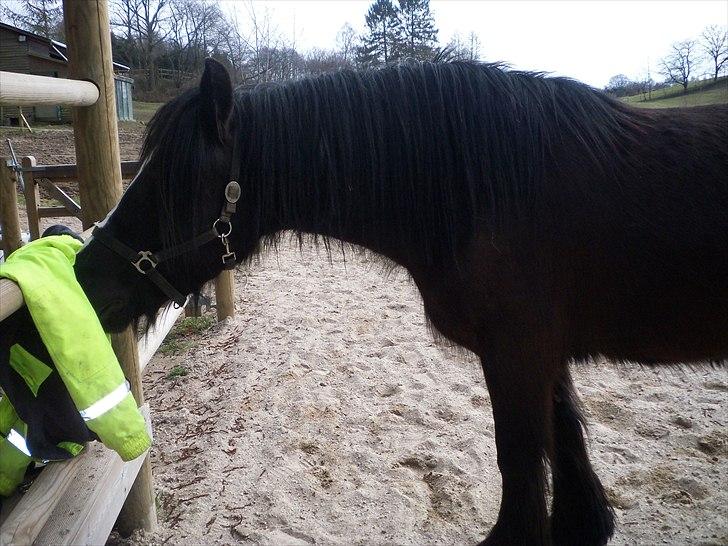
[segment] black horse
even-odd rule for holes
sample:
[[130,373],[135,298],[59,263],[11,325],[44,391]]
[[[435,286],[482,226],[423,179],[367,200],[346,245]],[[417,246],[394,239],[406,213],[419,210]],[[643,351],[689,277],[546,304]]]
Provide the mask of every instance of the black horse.
[[[492,403],[502,490],[499,517],[485,544],[605,544],[614,531],[614,515],[588,459],[583,436],[583,422],[567,365],[599,355],[646,364],[721,361],[728,356],[728,114],[726,106],[656,111],[636,110],[577,82],[476,63],[406,64],[368,72],[345,71],[234,92],[225,68],[208,59],[200,85],[162,107],[150,124],[142,152],[143,168],[118,205],[77,259],[77,275],[107,328],[117,331],[140,317],[153,316],[165,301],[194,291],[232,262],[246,261],[286,230],[365,247],[406,268],[421,292],[429,321],[443,336],[480,356]],[[549,514],[546,501],[546,460],[551,465],[553,503]]]

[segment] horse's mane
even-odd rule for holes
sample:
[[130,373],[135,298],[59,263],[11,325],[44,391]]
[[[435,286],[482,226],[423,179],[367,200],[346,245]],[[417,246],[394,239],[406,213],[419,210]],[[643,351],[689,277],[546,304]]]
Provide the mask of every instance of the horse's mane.
[[[553,156],[554,146],[566,142],[573,144],[571,161],[588,162],[605,177],[624,159],[649,117],[577,81],[527,72],[505,70],[498,64],[456,62],[452,63],[408,63],[377,70],[336,72],[314,77],[238,90],[235,96],[235,128],[241,151],[241,182],[246,198],[255,200],[254,231],[263,238],[271,226],[356,240],[366,240],[380,246],[397,245],[431,261],[455,254],[459,244],[481,224],[495,229],[532,218],[545,185],[555,178],[565,158]],[[169,218],[181,217],[175,210],[189,205],[189,196],[204,190],[206,170],[200,164],[198,108],[199,92],[195,88],[162,107],[150,123],[142,151],[142,161],[156,155],[164,157],[165,179],[177,182],[196,176],[196,188],[162,188]]]

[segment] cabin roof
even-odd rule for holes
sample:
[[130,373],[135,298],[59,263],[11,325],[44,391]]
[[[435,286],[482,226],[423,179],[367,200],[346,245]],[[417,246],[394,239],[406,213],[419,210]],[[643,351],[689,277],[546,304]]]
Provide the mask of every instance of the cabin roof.
[[[5,23],[0,22],[0,28],[14,33],[18,35],[22,35],[37,41],[47,44],[51,50],[53,50],[66,64],[68,60],[66,55],[67,47],[65,43],[42,36]],[[131,67],[114,61],[113,66],[115,70],[124,71],[129,71]]]

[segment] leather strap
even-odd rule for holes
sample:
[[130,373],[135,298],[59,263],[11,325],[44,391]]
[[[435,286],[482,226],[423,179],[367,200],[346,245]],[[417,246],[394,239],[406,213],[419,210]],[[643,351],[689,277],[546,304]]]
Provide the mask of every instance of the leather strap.
[[156,252],[148,251],[135,251],[114,237],[108,234],[100,227],[96,226],[91,235],[116,254],[130,262],[140,273],[146,276],[168,297],[180,307],[186,304],[187,298],[172,286],[156,269],[157,265],[172,258],[194,250],[218,238],[224,246],[225,251],[221,257],[223,265],[226,269],[232,269],[237,261],[235,252],[230,250],[230,243],[228,238],[232,231],[231,217],[236,211],[236,204],[241,195],[241,189],[238,180],[240,168],[240,162],[238,138],[234,137],[231,161],[231,177],[225,189],[225,203],[217,220],[213,223],[212,228],[190,240]]

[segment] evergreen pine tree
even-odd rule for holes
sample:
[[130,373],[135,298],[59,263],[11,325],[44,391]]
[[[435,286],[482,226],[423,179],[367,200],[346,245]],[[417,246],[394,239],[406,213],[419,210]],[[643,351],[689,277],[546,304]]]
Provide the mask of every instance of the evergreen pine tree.
[[395,56],[400,59],[409,58],[420,60],[432,60],[436,53],[436,44],[438,31],[435,27],[434,19],[430,10],[429,0],[399,0],[398,19],[399,33],[401,37],[395,48]]
[[396,52],[401,41],[401,29],[398,19],[398,12],[391,0],[375,0],[369,9],[365,18],[368,29],[367,34],[363,37],[361,45],[358,50],[357,61],[360,65],[368,67],[383,65],[397,60]]

